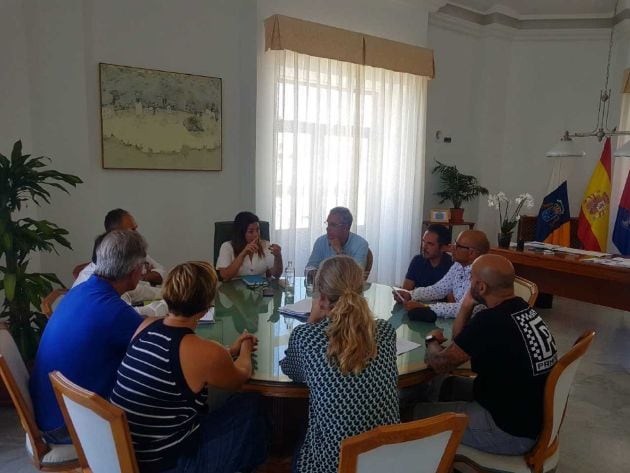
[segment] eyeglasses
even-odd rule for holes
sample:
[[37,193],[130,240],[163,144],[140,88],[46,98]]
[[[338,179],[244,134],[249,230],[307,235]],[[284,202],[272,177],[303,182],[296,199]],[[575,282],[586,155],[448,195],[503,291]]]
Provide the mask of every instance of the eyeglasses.
[[465,246],[460,244],[456,242],[455,244],[455,248],[458,249],[459,249],[476,250],[476,248],[469,246]]
[[345,223],[331,223],[327,221],[324,221],[324,225],[327,227],[334,228],[338,228],[348,225]]
[[141,273],[142,275],[146,275],[148,273],[150,265],[149,263],[145,261],[141,265],[142,268]]

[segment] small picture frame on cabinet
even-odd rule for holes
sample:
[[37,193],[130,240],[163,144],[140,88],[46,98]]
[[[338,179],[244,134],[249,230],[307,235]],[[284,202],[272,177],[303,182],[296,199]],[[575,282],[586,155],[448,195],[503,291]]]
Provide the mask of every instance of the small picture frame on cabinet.
[[450,209],[430,209],[430,217],[429,219],[431,223],[448,223],[450,219]]

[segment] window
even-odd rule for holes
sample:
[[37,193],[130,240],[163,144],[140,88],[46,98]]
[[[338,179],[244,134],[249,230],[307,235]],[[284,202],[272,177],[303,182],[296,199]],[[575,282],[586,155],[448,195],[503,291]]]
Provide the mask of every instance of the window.
[[325,232],[323,224],[330,208],[341,205],[349,208],[354,216],[353,231],[366,238],[375,256],[372,278],[385,283],[401,282],[412,252],[417,246],[421,218],[422,172],[424,165],[424,145],[427,78],[420,76],[281,50],[265,53],[265,61],[273,61],[273,140],[271,156],[272,239],[282,245],[285,261],[293,259],[298,269],[305,265],[315,239]]

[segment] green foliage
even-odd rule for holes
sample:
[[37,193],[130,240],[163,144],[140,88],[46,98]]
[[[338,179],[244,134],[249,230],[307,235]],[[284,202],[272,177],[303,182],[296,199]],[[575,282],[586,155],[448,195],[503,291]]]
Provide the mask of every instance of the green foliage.
[[13,219],[13,214],[21,209],[24,203],[31,201],[39,206],[43,202],[50,203],[50,188],[56,188],[68,193],[68,186],[76,187],[81,181],[79,177],[44,168],[50,163],[51,159],[43,156],[35,157],[22,154],[22,142],[18,141],[14,144],[10,159],[0,153],[0,261],[4,261],[4,266],[0,266],[0,291],[4,291],[5,300],[0,313],[0,317],[9,316],[9,326],[25,360],[32,360],[35,354],[40,334],[45,325],[46,318],[39,310],[42,300],[53,288],[53,284],[63,286],[55,274],[47,273],[28,273],[28,256],[33,252],[41,251],[48,252],[56,251],[56,244],[71,249],[70,242],[66,239],[67,231],[46,220],[36,220],[29,218]]
[[473,199],[480,195],[487,195],[489,190],[479,185],[477,178],[471,175],[467,175],[460,173],[456,166],[447,165],[436,160],[437,164],[432,170],[432,174],[439,174],[441,190],[434,194],[441,198],[440,203],[447,201],[451,201],[454,208],[461,208],[462,203]]

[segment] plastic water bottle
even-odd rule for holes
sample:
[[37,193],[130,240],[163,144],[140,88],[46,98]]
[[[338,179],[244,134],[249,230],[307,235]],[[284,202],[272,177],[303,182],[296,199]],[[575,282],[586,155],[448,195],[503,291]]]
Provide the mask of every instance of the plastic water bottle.
[[295,270],[292,261],[288,261],[285,271],[286,291],[292,293],[294,292],[295,282]]

